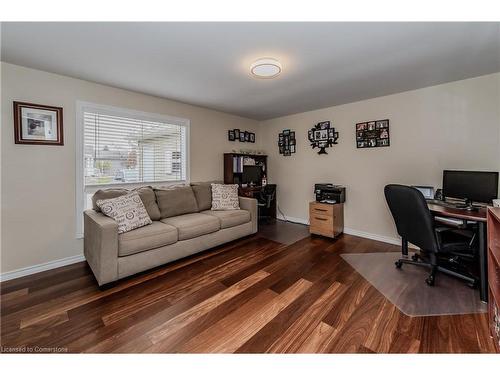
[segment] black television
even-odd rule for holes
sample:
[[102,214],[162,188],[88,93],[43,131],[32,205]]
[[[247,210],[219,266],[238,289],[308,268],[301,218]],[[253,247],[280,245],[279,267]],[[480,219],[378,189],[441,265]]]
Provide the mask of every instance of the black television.
[[499,172],[493,172],[469,171],[443,170],[443,193],[444,197],[461,199],[465,200],[466,206],[471,206],[472,202],[491,203],[492,200],[497,198],[498,192],[498,186]]

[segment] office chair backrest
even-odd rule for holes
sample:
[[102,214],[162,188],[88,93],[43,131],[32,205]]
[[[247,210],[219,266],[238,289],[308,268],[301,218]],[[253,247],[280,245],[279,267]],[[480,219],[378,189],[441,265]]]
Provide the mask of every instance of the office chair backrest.
[[438,246],[434,230],[433,219],[424,197],[421,192],[414,188],[402,185],[391,184],[384,187],[384,191],[385,197],[395,222],[397,229],[399,235],[423,250],[437,252]]
[[267,208],[269,208],[271,204],[271,202],[275,199],[276,191],[276,184],[268,184],[263,187],[263,188],[260,195],[262,203],[265,203]]

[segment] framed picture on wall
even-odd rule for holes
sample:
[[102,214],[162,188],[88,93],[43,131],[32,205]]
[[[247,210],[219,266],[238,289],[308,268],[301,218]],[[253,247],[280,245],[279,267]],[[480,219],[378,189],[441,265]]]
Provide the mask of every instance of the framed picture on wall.
[[64,145],[63,130],[63,108],[22,102],[14,101],[14,138],[16,144],[47,145]]
[[357,148],[367,148],[386,147],[390,146],[389,118],[388,119],[380,120],[359,123],[356,124],[356,144]]
[[235,141],[235,135],[234,130],[228,130],[228,140],[231,141]]
[[278,136],[278,141],[279,153],[284,156],[291,156],[291,154],[296,152],[296,144],[295,131],[291,131],[290,129],[286,129],[279,133]]
[[249,140],[251,143],[255,143],[255,133],[249,133]]

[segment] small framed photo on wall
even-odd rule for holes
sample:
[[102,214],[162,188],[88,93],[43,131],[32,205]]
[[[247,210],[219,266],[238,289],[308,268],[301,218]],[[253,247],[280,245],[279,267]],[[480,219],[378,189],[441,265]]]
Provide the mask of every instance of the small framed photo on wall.
[[228,140],[231,141],[235,141],[235,135],[234,130],[228,130]]
[[22,102],[14,101],[14,136],[16,144],[47,145],[64,145],[63,130],[63,108]]
[[255,133],[249,133],[249,140],[251,143],[255,143]]

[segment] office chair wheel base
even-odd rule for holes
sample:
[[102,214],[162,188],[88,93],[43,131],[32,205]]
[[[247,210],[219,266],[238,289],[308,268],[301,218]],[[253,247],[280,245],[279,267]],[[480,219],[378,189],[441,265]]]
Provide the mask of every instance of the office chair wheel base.
[[430,286],[434,286],[435,284],[435,277],[431,275],[432,276],[430,276],[424,281]]
[[395,262],[395,265],[397,269],[401,269],[401,268],[403,264],[404,263],[400,260],[399,260]]

